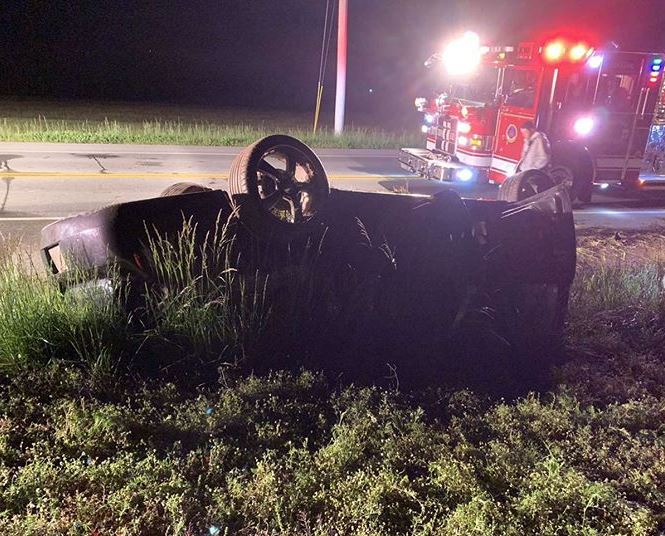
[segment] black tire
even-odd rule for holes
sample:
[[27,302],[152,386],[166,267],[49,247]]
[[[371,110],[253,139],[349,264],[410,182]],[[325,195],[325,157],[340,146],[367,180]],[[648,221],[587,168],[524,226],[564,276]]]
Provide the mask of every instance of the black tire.
[[586,150],[582,151],[564,147],[556,151],[553,157],[552,165],[549,172],[556,184],[566,183],[567,184],[570,197],[573,202],[578,201],[584,203],[590,203],[593,191],[594,171],[593,161]]
[[176,183],[168,187],[160,193],[160,197],[168,197],[172,196],[204,192],[208,191],[212,191],[212,189],[198,184],[192,183],[180,182],[182,183]]
[[309,147],[297,139],[286,135],[273,135],[264,138],[245,148],[233,161],[229,176],[229,193],[238,199],[245,214],[251,214],[252,226],[256,231],[275,230],[293,230],[306,228],[317,220],[330,195],[330,190],[327,175],[320,160]]
[[564,184],[568,189],[572,196],[573,185],[574,185],[575,174],[573,170],[569,165],[563,164],[558,164],[554,163],[548,172],[556,184]]
[[497,199],[501,201],[516,202],[525,200],[532,196],[543,192],[555,186],[554,182],[550,176],[542,171],[538,170],[530,170],[521,172],[506,179],[499,189]]

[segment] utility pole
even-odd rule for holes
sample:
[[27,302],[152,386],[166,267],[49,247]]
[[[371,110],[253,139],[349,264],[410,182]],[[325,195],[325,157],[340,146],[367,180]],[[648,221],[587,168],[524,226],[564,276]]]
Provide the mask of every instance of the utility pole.
[[345,111],[346,83],[347,51],[348,10],[348,0],[339,0],[338,13],[339,11],[338,24],[337,63],[336,93],[335,106],[334,132],[337,136],[343,132]]

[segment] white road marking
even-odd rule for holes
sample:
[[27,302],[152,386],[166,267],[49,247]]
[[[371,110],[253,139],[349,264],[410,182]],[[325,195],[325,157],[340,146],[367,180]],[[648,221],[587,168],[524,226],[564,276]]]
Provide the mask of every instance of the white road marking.
[[45,217],[0,217],[0,222],[20,222],[41,221],[54,221],[64,219],[64,217],[49,217],[43,216]]
[[594,210],[588,211],[584,210],[580,211],[575,211],[575,214],[582,215],[656,215],[660,214],[665,215],[665,210],[621,210],[605,209],[603,210]]
[[[158,155],[189,156],[195,156],[228,157],[237,155],[243,148],[238,148],[237,152],[181,152],[159,151],[147,151],[143,152],[139,151],[106,150],[99,148],[96,152],[94,146],[88,151],[84,152],[79,150],[54,150],[32,149],[18,149],[14,152],[37,154],[66,154],[84,157],[88,157],[93,154],[98,155],[102,154],[111,156],[117,154],[141,156]],[[321,158],[371,158],[396,159],[397,150],[395,154],[385,155],[369,153],[327,154],[326,153],[316,152],[317,156]],[[4,150],[1,146],[0,150]],[[11,148],[6,149],[11,151]]]
[[[83,179],[88,178],[97,180],[110,179],[142,179],[175,180],[189,179],[194,180],[228,180],[228,173],[169,172],[154,172],[128,171],[116,172],[110,171],[106,172],[96,171],[90,172],[68,171],[58,171],[54,172],[44,171],[13,171],[0,171],[0,178],[7,178],[11,179],[22,178],[68,179]],[[328,174],[328,179],[332,181],[339,180],[367,180],[390,179],[405,179],[417,178],[410,175],[398,174],[343,174]]]

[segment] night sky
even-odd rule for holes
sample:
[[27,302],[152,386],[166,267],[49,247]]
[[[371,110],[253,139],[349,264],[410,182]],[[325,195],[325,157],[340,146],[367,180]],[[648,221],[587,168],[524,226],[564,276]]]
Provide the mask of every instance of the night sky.
[[[264,108],[310,109],[314,101],[326,0],[108,1],[0,1],[0,94],[9,95],[135,101],[150,101]],[[443,43],[446,35],[465,29],[474,29],[487,41],[515,42],[520,38],[543,35],[560,28],[594,36],[598,43],[614,40],[624,49],[665,50],[665,0],[350,0],[349,63],[349,103],[351,108],[409,106],[421,88],[422,61]],[[334,36],[327,76],[327,96],[331,99],[334,87]]]

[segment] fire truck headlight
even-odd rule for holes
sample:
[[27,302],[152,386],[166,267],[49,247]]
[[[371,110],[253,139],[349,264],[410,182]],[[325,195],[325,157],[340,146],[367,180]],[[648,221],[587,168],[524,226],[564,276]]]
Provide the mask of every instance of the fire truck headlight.
[[427,134],[429,131],[429,126],[427,125],[422,125],[421,128],[421,132],[425,134]]
[[432,124],[434,121],[434,115],[430,114],[425,114],[424,119],[427,124]]
[[460,121],[457,125],[457,129],[459,133],[466,134],[470,132],[471,130],[471,126],[469,123]]
[[574,130],[577,134],[581,136],[585,136],[589,135],[592,131],[594,127],[594,120],[590,117],[579,117],[575,122],[573,126]]
[[458,180],[465,182],[472,180],[474,174],[472,170],[468,168],[461,168],[456,171],[455,175]]
[[587,62],[588,67],[592,69],[596,69],[600,68],[603,62],[603,56],[601,55],[592,55]]
[[469,145],[469,141],[467,137],[465,136],[459,136],[457,142],[458,140],[458,145],[462,146],[466,146]]

